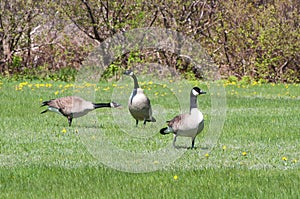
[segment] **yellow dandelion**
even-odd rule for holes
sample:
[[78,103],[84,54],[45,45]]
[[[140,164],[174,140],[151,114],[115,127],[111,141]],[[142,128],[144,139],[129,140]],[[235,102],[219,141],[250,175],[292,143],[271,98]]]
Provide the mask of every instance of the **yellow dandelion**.
[[297,163],[297,159],[293,159],[292,163]]
[[117,84],[112,84],[113,87],[117,87]]
[[224,152],[227,148],[225,145],[224,145],[222,148]]
[[245,156],[247,155],[247,152],[243,151],[245,152],[242,152],[242,155]]
[[64,133],[68,132],[67,131],[64,127],[61,132]]
[[258,84],[258,82],[254,81],[253,83],[252,81],[252,86],[254,86]]
[[162,84],[164,85],[161,87],[166,88],[166,84]]
[[146,84],[146,82],[144,81],[142,82],[140,82],[141,87],[142,86]]
[[45,85],[47,88],[51,88],[52,86],[52,84],[48,83]]
[[174,180],[177,180],[178,178],[177,174],[176,176],[175,174],[173,177]]
[[159,161],[156,160],[152,163],[156,164],[159,164]]
[[160,93],[157,92],[155,92],[154,95],[156,96]]
[[288,158],[284,156],[283,158],[282,156],[282,159],[283,161],[287,161],[288,159]]
[[58,95],[59,93],[59,91],[57,91],[53,94]]
[[110,87],[107,87],[102,89],[105,91],[111,90],[110,89]]
[[22,82],[18,84],[20,85],[19,86],[23,87],[24,86],[28,85],[28,82]]
[[85,85],[83,86],[87,87],[91,87],[93,85],[90,83],[85,83]]
[[68,84],[63,87],[66,89],[70,88],[74,86],[73,84]]
[[206,152],[205,157],[208,158],[209,156],[208,152],[207,154]]

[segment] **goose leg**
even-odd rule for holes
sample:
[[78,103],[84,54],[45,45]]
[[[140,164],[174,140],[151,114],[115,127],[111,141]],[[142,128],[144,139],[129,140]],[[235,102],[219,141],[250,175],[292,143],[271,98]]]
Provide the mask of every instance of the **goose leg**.
[[136,128],[138,125],[138,120],[136,120]]
[[176,142],[177,135],[175,134],[174,133],[173,143],[173,147],[176,148],[175,142]]
[[144,120],[144,122],[143,123],[145,127],[147,121],[145,117]]
[[194,148],[195,138],[194,136],[192,139],[192,150]]
[[72,122],[72,117],[69,116],[68,119],[69,126],[71,126]]

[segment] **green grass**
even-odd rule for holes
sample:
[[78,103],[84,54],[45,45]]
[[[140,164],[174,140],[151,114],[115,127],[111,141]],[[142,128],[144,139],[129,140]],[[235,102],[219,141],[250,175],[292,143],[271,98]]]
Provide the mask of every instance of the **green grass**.
[[[207,149],[205,142],[214,135],[209,135],[209,125],[213,118],[211,97],[217,93],[209,93],[210,86],[203,83],[190,83],[208,91],[207,95],[199,97],[198,103],[205,116],[206,124],[204,132],[196,138],[197,149],[193,150],[180,149],[176,150],[171,147],[172,135],[163,136],[158,133],[159,129],[165,126],[165,121],[171,118],[181,111],[188,110],[188,90],[181,84],[158,84],[148,81],[140,82],[152,101],[154,115],[158,123],[147,123],[145,128],[140,124],[138,128],[134,127],[135,121],[128,116],[127,103],[132,84],[128,77],[119,82],[105,82],[95,85],[83,85],[74,89],[73,85],[61,82],[7,82],[3,80],[0,84],[0,198],[300,198],[300,172],[300,95],[300,85],[268,84],[263,85],[255,84],[245,86],[225,83],[227,106],[226,119],[222,133],[213,149]],[[122,104],[122,109],[103,109],[97,110],[80,119],[74,119],[72,127],[68,127],[67,119],[53,113],[39,114],[44,109],[39,107],[42,101],[68,95],[78,95],[90,100],[101,102],[113,100]],[[179,137],[178,145],[191,146],[191,140]]]

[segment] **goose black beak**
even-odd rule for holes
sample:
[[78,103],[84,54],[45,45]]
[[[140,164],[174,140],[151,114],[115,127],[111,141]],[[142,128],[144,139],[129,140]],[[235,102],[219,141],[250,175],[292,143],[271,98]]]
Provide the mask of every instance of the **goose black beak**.
[[206,94],[206,92],[205,91],[201,91],[200,94]]

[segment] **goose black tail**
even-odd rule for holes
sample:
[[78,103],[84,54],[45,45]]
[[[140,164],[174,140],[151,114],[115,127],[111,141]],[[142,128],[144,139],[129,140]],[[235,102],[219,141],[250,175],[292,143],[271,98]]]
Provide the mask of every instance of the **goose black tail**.
[[45,110],[40,113],[41,114],[45,113],[49,110],[48,109]]
[[169,128],[167,127],[163,128],[160,130],[161,135],[162,134],[163,135],[170,134],[166,132],[165,131]]
[[51,101],[53,100],[48,100],[50,101],[43,101],[41,107],[48,105],[50,102]]

